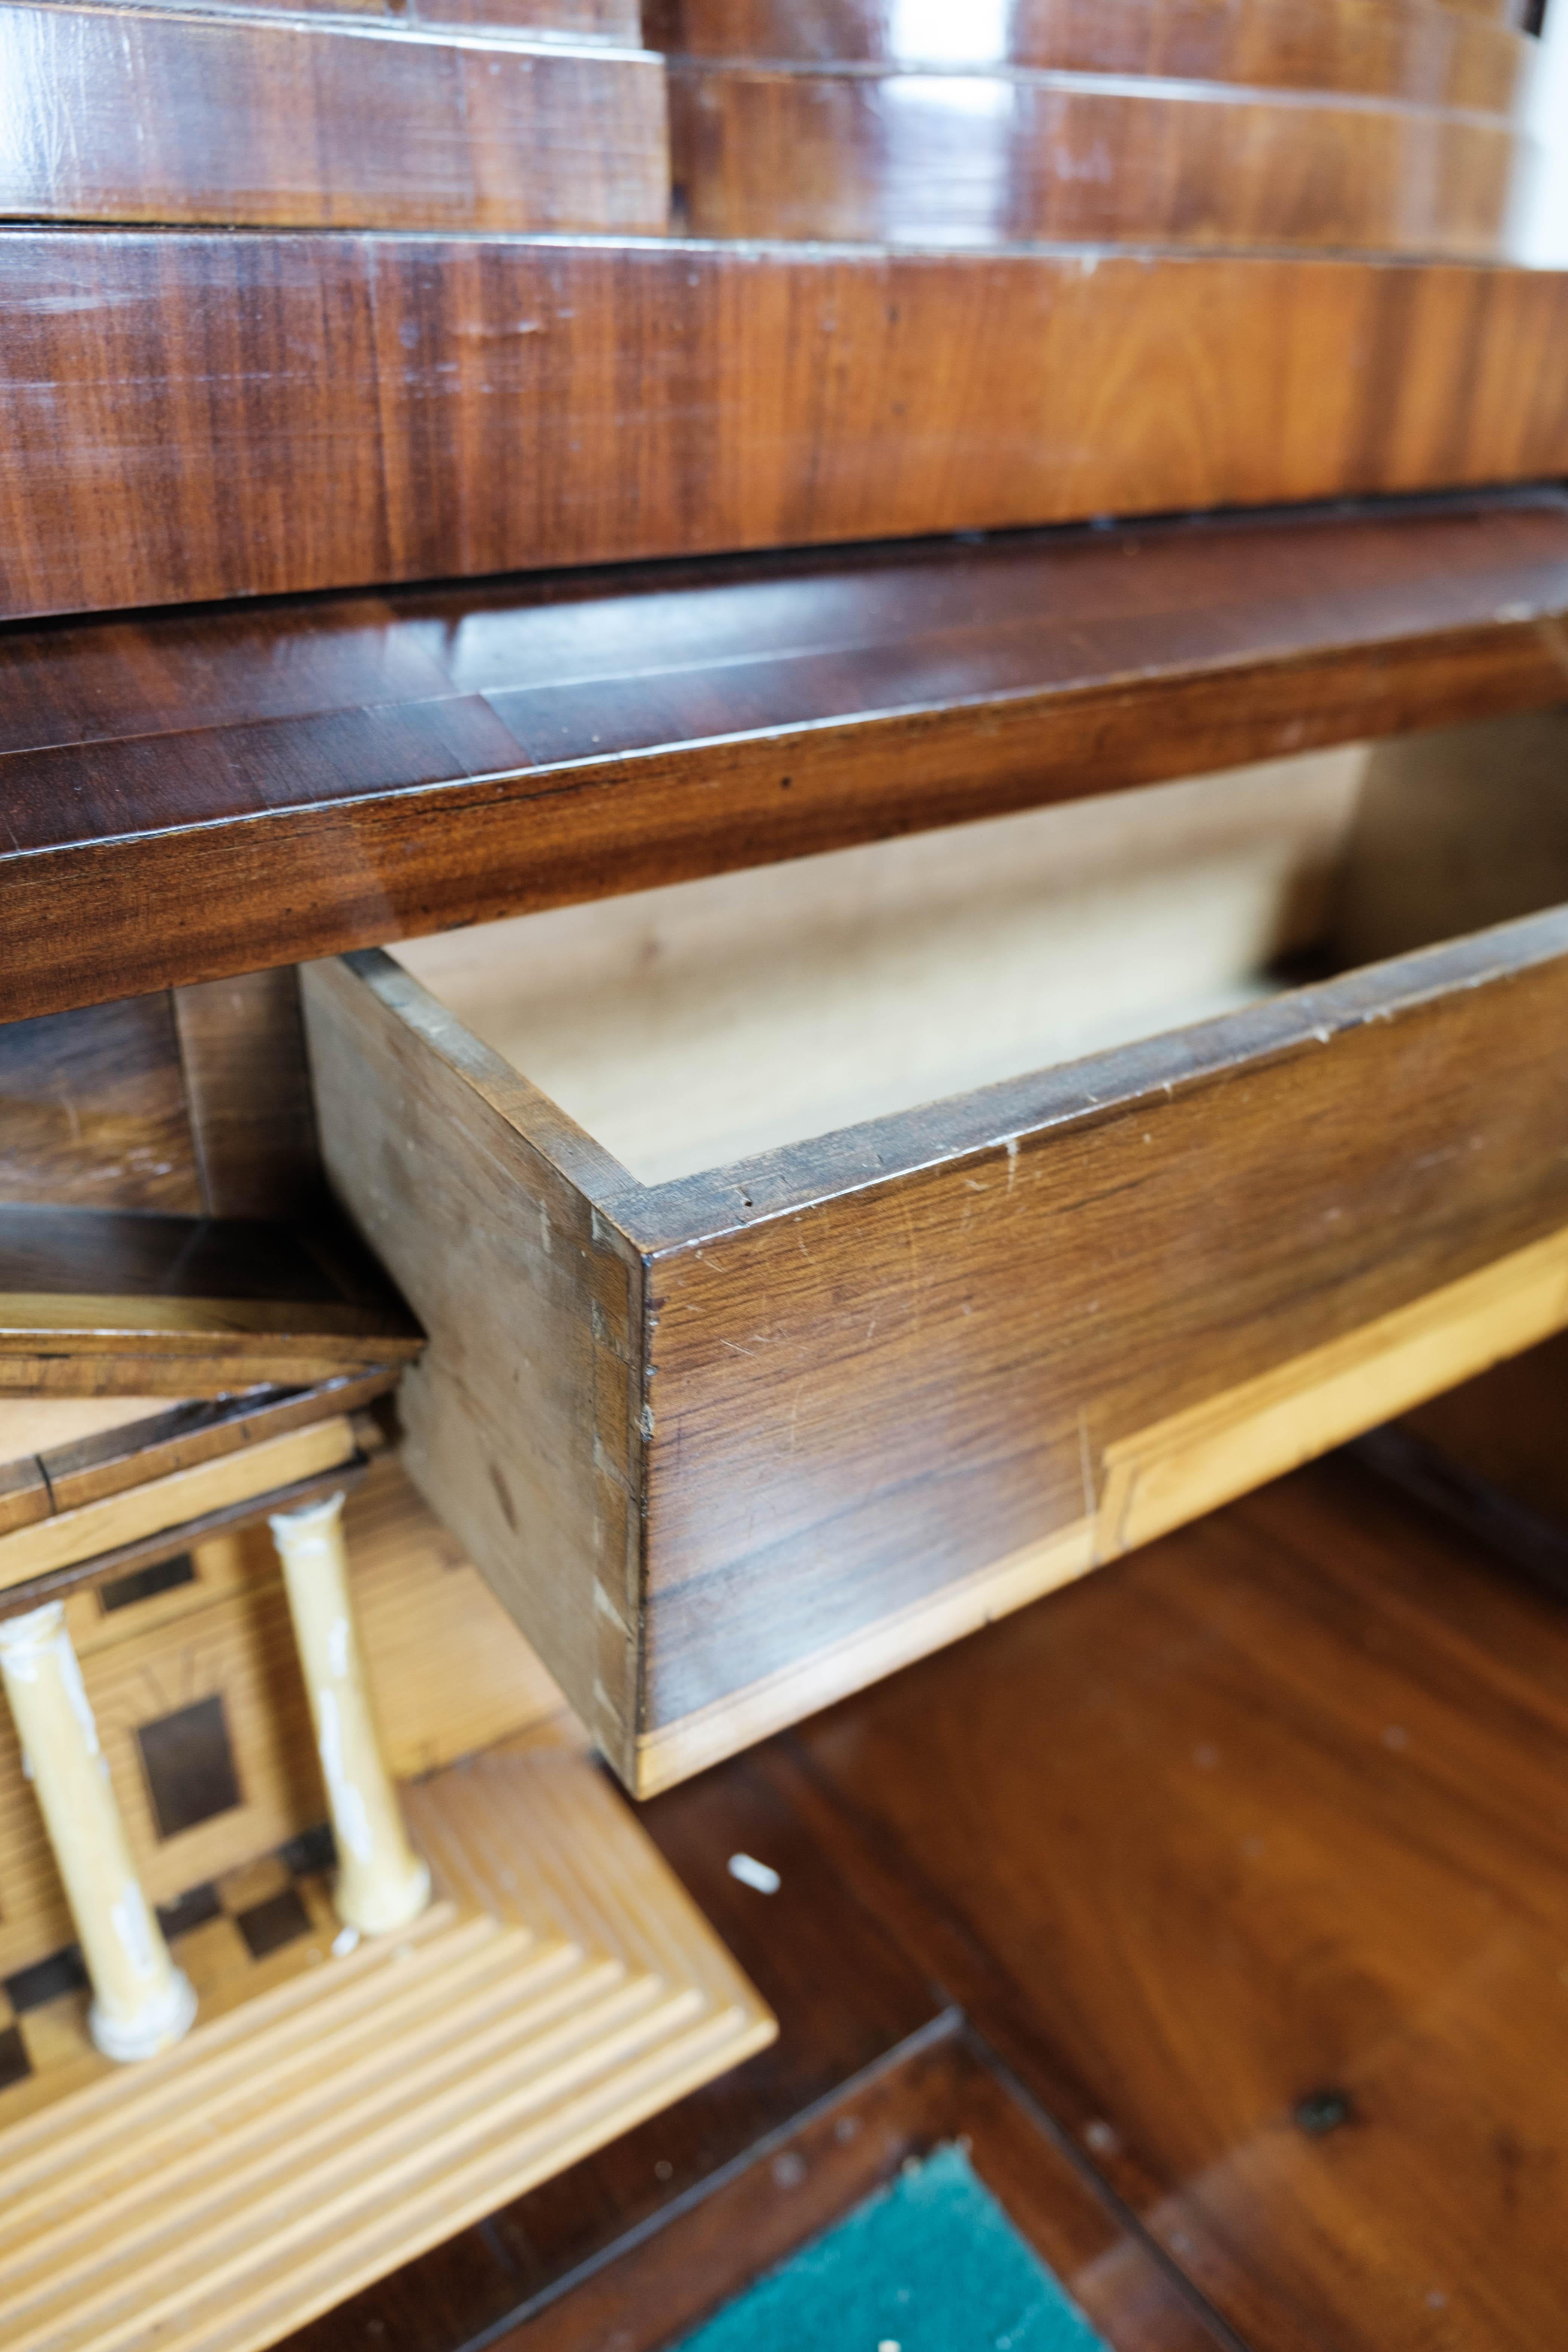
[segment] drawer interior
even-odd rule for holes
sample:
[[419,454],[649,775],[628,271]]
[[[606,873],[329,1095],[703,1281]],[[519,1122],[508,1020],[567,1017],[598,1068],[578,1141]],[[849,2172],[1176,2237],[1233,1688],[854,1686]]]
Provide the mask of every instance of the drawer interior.
[[658,1183],[1229,1012],[1292,985],[1568,899],[1568,735],[1558,713],[1298,757],[577,906],[399,945],[391,951],[464,1025],[537,1085],[645,1184]]

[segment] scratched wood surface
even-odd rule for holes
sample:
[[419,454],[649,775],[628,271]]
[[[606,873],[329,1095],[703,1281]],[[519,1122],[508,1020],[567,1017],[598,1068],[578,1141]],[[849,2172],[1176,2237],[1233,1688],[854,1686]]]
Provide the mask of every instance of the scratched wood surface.
[[[12,230],[0,236],[0,615],[80,611],[591,562],[1545,478],[1568,471],[1568,278],[1548,271],[1282,256],[1032,251],[996,255],[361,236]],[[637,465],[625,464],[633,413]]]
[[[0,637],[1,1011],[12,1017],[784,857],[1323,745],[1554,702],[1567,690],[1568,502],[1551,490],[1340,512],[1008,536],[989,541],[708,562],[367,597],[17,628]],[[0,1030],[0,1192],[49,1136],[104,1139],[104,1152],[52,1155],[54,1194],[190,1211],[198,1201],[166,1016],[153,998],[107,1029]],[[184,1078],[209,1154],[226,1136],[218,1213],[258,1213],[304,1149],[299,1092],[280,1092],[289,1048],[286,982],[255,978],[175,998]],[[147,1094],[133,1132],[131,1074],[153,1050],[127,1024],[161,1037],[163,1108]],[[148,925],[147,905],[179,908],[177,925]]]

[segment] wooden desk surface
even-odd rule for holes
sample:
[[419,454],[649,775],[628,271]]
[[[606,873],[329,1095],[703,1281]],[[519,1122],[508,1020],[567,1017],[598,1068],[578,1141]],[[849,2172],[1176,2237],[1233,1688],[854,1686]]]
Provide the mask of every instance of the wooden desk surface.
[[1552,703],[1568,692],[1568,497],[1544,489],[1341,510],[928,541],[853,551],[742,559],[21,627],[0,635],[0,1019],[6,1020],[563,903],[1306,749]]

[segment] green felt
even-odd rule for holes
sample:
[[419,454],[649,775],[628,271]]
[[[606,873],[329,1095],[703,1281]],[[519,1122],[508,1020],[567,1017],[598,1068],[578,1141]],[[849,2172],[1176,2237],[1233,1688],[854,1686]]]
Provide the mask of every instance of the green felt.
[[977,2179],[961,2147],[945,2145],[742,2295],[685,2341],[680,2352],[1109,2352],[1107,2347]]

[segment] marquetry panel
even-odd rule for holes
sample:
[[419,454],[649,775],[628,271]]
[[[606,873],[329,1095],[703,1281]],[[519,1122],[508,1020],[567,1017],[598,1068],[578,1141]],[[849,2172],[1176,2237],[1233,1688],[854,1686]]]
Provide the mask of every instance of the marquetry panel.
[[[137,1864],[153,1901],[164,1904],[322,1821],[327,1809],[278,1566],[264,1525],[195,1546],[190,1579],[108,1610],[96,1591],[68,1601],[68,1619]],[[354,1598],[390,1767],[401,1778],[428,1771],[560,1711],[561,1696],[498,1601],[389,1461],[379,1463],[350,1501],[346,1519]],[[24,1778],[9,1717],[0,1720],[0,1977],[70,1940],[71,1929],[34,1800]],[[221,1707],[239,1801],[170,1836],[160,1836],[156,1799],[139,1736],[145,1728],[216,1701]],[[210,1727],[193,1721],[193,1738]]]
[[223,1911],[195,1935],[225,1938],[228,1968],[196,1969],[202,2009],[186,2041],[135,2068],[113,2069],[61,2018],[48,2063],[0,2095],[0,2346],[20,2352],[255,2352],[360,2286],[559,2170],[773,2041],[775,2023],[574,1738],[505,1748],[405,1792],[412,1832],[431,1861],[437,1899],[408,1930],[346,1951],[332,1937],[320,1888],[281,1886],[300,1915],[296,1933],[255,1969]]

